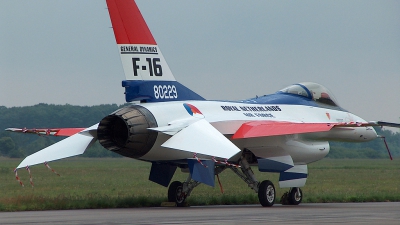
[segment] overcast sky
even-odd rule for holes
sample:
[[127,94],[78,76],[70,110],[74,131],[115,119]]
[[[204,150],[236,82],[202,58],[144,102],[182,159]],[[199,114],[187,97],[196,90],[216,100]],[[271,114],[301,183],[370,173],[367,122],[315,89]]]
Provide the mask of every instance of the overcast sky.
[[[400,110],[400,1],[354,1],[344,0],[326,1],[204,0],[200,1],[188,0],[137,0],[138,5],[177,80],[208,99],[239,100],[272,93],[294,83],[309,81],[320,83],[332,91],[341,106],[367,120],[382,120],[399,122]],[[86,0],[82,1],[60,0],[37,0],[33,1],[11,0],[1,0],[0,17],[0,104],[8,107],[33,105],[39,103],[90,105],[115,103],[120,104],[125,102],[121,85],[124,75],[106,7],[105,0]]]

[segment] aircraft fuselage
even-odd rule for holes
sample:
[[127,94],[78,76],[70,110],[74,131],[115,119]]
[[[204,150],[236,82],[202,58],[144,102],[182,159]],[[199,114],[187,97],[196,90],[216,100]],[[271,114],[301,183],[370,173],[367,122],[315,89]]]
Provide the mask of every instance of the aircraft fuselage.
[[[157,103],[139,104],[148,110],[156,119],[157,126],[160,127],[168,126],[175,121],[182,121],[189,120],[193,118],[184,107],[184,104],[189,104],[195,106],[209,123],[229,139],[240,149],[246,149],[259,152],[259,155],[266,157],[268,153],[277,151],[286,153],[292,156],[294,164],[302,163],[307,163],[319,160],[326,156],[329,152],[329,140],[341,141],[360,142],[373,140],[378,136],[372,127],[352,127],[334,128],[330,131],[288,135],[250,138],[231,140],[232,136],[239,128],[244,123],[254,121],[262,121],[266,120],[279,122],[283,121],[297,123],[353,123],[357,122],[361,123],[366,121],[359,117],[351,113],[343,111],[318,107],[297,105],[281,105],[253,104],[223,101],[178,101],[176,102],[165,102],[161,108]],[[137,159],[148,161],[178,160],[193,157],[192,153],[181,151],[177,153],[176,150],[163,147],[160,146],[170,138],[168,134],[159,133],[153,147],[145,154]],[[237,155],[229,159],[234,161],[241,155]],[[202,158],[208,159],[211,157],[203,155]]]

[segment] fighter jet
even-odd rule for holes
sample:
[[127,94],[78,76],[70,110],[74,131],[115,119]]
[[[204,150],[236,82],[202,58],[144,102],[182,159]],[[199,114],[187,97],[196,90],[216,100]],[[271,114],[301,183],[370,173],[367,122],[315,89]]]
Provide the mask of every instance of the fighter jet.
[[[303,194],[300,188],[305,185],[308,174],[307,164],[323,159],[330,151],[329,141],[364,142],[371,141],[378,137],[372,126],[387,126],[400,127],[400,124],[381,122],[368,122],[341,107],[328,89],[320,84],[309,82],[304,82],[291,85],[272,94],[239,101],[218,101],[205,99],[176,80],[134,0],[106,0],[126,79],[121,82],[125,92],[126,101],[133,103],[110,114],[89,128],[77,128],[65,130],[64,134],[69,137],[27,157],[18,165],[17,169],[31,166],[81,154],[93,143],[97,140],[104,148],[127,157],[152,163],[149,180],[168,188],[168,200],[182,206],[195,187],[202,183],[211,186],[215,185],[215,176],[227,169],[233,170],[258,196],[261,205],[266,207],[274,205],[276,196],[275,186],[270,180],[258,181],[252,170],[252,166],[262,172],[279,173],[279,188],[289,188],[284,200],[296,206],[303,200]],[[9,130],[26,133],[57,134],[57,130],[48,129],[40,130],[18,129],[14,128]],[[177,167],[188,174],[186,181],[171,181]]]

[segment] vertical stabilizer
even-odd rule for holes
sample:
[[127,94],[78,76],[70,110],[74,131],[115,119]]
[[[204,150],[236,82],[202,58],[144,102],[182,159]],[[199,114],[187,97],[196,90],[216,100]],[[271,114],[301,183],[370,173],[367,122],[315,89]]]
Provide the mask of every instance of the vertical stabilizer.
[[119,50],[126,78],[126,80],[165,80],[174,81],[175,79],[171,72],[144,19],[136,4],[133,0],[107,0],[107,3],[112,24],[114,33]]
[[126,101],[132,101],[139,100],[149,102],[183,100],[203,100],[203,98],[179,83],[175,79],[159,48],[144,19],[134,0],[107,0],[107,4],[115,37],[119,50],[126,79],[122,84],[126,89]]

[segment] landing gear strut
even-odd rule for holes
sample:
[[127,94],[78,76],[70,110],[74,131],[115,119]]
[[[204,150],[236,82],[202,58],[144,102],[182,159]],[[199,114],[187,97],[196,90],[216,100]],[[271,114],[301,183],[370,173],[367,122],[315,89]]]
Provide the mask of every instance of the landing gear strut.
[[242,156],[239,162],[240,167],[241,171],[240,171],[235,167],[231,167],[232,171],[236,173],[241,179],[247,183],[249,187],[255,191],[258,195],[259,200],[261,205],[265,207],[270,207],[274,205],[276,194],[275,187],[271,181],[267,180],[262,181],[261,183],[257,181],[251,168],[245,157]]
[[[272,182],[268,180],[265,180],[261,182],[257,181],[251,168],[246,158],[242,156],[239,161],[240,169],[235,166],[230,166],[229,168],[243,180],[247,183],[249,187],[255,191],[258,195],[259,200],[260,204],[264,207],[270,207],[274,205],[276,198],[276,191],[274,186]],[[168,202],[175,202],[178,207],[185,206],[185,202],[186,198],[190,195],[194,188],[198,186],[200,182],[193,180],[190,174],[189,175],[185,182],[174,181],[170,185],[168,191]],[[297,205],[301,203],[303,196],[301,189],[297,187],[292,187],[289,191],[284,194],[281,199],[281,203],[285,205]],[[216,176],[229,166],[216,166],[214,172]]]
[[[175,202],[177,207],[181,207],[185,206],[185,201],[187,197],[189,197],[194,188],[201,184],[200,182],[193,180],[190,174],[189,175],[185,182],[175,181],[170,184],[168,190],[168,201],[171,202]],[[214,171],[215,175],[217,175],[227,168],[224,166],[217,166]]]

